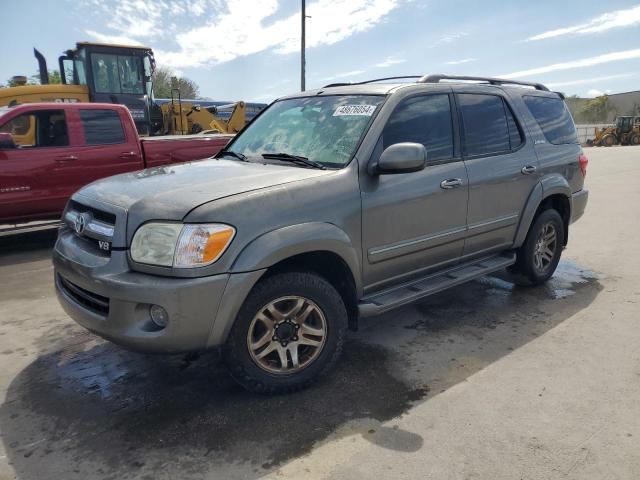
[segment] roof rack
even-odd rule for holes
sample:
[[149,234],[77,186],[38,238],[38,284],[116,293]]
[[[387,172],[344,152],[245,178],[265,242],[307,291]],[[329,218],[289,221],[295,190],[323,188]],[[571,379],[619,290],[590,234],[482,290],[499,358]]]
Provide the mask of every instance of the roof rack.
[[488,83],[492,85],[518,85],[534,87],[536,90],[549,91],[549,89],[544,85],[540,83],[520,81],[514,80],[489,77],[465,76],[439,74],[423,75],[416,83],[438,83],[442,80],[480,81]]
[[419,79],[424,77],[420,75],[410,75],[408,76],[397,76],[387,77],[372,79],[364,81],[356,82],[348,82],[334,83],[326,85],[321,88],[326,88],[342,86],[360,85],[390,80],[403,79],[414,79],[412,78]]
[[390,80],[405,79],[417,79],[416,83],[438,83],[442,80],[476,81],[483,82],[493,85],[517,85],[533,87],[537,90],[546,91],[550,91],[547,87],[541,83],[521,81],[493,77],[465,76],[440,74],[422,75],[397,76],[380,78],[357,82],[350,82],[334,83],[326,85],[322,88],[345,86],[360,85]]

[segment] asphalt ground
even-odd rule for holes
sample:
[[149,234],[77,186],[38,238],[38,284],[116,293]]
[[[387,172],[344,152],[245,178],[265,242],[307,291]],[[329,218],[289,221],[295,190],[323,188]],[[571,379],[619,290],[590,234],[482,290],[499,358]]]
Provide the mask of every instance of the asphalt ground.
[[363,320],[359,332],[350,334],[342,359],[332,374],[307,390],[294,394],[266,398],[243,391],[229,378],[215,351],[191,357],[152,356],[132,353],[92,335],[68,319],[55,299],[50,256],[56,232],[43,232],[0,239],[0,479],[174,479],[297,478],[570,479],[639,479],[640,467],[640,147],[586,148],[590,161],[587,178],[590,197],[585,216],[570,228],[570,241],[557,272],[547,285],[529,289],[515,287],[503,277],[486,277],[376,318]]

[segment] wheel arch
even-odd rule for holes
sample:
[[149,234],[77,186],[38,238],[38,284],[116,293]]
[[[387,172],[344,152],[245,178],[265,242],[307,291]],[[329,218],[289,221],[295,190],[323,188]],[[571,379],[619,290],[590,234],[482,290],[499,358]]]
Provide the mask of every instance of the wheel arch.
[[357,301],[362,292],[360,257],[349,236],[341,229],[335,225],[322,222],[312,222],[281,228],[265,233],[248,244],[237,256],[231,268],[231,274],[254,271],[263,271],[260,277],[255,279],[254,284],[262,278],[279,272],[297,270],[314,272],[327,280],[337,289],[346,305],[349,317],[349,325],[351,329],[357,329]]
[[563,176],[558,175],[554,175],[543,178],[536,186],[533,190],[528,199],[522,215],[520,223],[516,232],[514,244],[514,248],[519,248],[524,243],[527,234],[536,217],[543,211],[549,208],[553,208],[557,210],[563,219],[564,229],[564,234],[563,245],[566,245],[568,241],[568,232],[571,215],[571,189],[567,181]]

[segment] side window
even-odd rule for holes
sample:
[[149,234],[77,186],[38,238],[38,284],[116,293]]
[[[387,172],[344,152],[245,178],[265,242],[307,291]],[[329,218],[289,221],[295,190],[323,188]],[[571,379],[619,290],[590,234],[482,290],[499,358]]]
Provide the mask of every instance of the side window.
[[575,127],[572,118],[564,101],[559,98],[555,98],[526,95],[523,99],[527,107],[535,119],[542,130],[548,142],[554,144],[559,144],[578,143]]
[[496,95],[484,94],[457,94],[464,127],[464,137],[467,156],[494,154],[511,150],[508,123],[502,98]]
[[125,133],[118,112],[114,110],[102,109],[80,109],[80,116],[85,135],[85,140],[87,145],[94,145],[117,144],[125,142]]
[[448,94],[435,94],[409,98],[401,102],[391,115],[382,133],[383,144],[384,148],[397,143],[406,142],[422,143],[427,151],[427,157],[430,161],[449,159],[453,157],[453,133],[450,100]]
[[0,132],[11,133],[17,146],[24,148],[69,146],[69,139],[66,121],[64,111],[60,110],[41,110],[21,115],[0,126]]
[[509,133],[509,138],[511,149],[514,150],[518,148],[523,142],[522,133],[518,126],[512,111],[510,107],[505,102],[504,107],[507,118],[507,122]]

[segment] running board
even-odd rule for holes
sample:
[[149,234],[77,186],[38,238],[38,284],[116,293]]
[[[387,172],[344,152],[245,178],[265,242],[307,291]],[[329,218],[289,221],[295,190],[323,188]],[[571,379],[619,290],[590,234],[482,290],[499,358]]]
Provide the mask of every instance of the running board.
[[377,315],[398,307],[402,306],[449,288],[479,277],[505,268],[515,263],[516,257],[514,252],[505,252],[500,254],[481,258],[434,273],[429,275],[364,297],[360,302],[358,307],[360,316],[364,317]]
[[46,221],[38,221],[20,224],[0,224],[0,237],[32,232],[47,230],[57,228],[60,226],[60,220],[50,220]]

